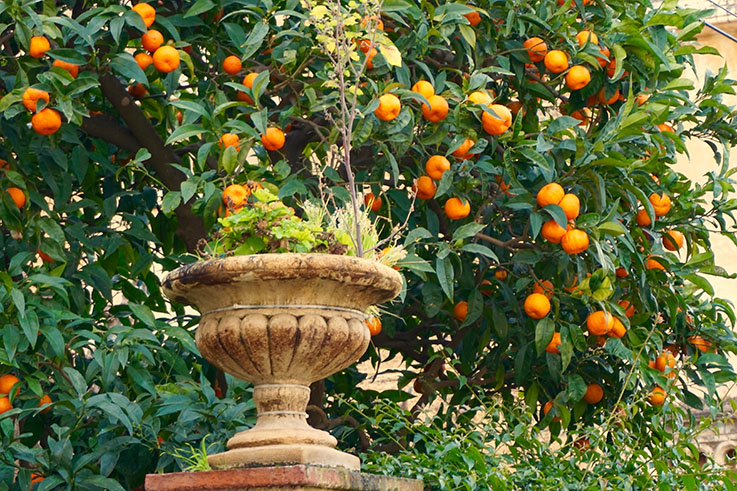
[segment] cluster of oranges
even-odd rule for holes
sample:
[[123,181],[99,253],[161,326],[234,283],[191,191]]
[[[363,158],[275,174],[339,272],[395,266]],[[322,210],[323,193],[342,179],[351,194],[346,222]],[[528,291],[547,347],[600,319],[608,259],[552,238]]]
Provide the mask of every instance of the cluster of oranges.
[[568,193],[557,183],[549,183],[541,188],[536,197],[538,205],[543,208],[549,205],[557,205],[562,209],[568,222],[567,227],[563,228],[556,220],[552,219],[545,222],[540,231],[543,238],[552,243],[561,244],[562,249],[567,253],[573,255],[581,253],[588,249],[589,241],[587,233],[574,227],[574,221],[580,213],[580,199],[574,194]]
[[[15,386],[14,396],[17,397],[20,392],[20,387],[17,385],[20,383],[20,379],[14,375],[10,374],[7,374],[0,376],[0,414],[13,409],[10,399],[11,392]],[[51,398],[46,393],[39,398],[38,407],[41,407],[52,402]],[[46,412],[51,408],[46,408],[40,412],[44,413]]]
[[223,204],[225,205],[225,216],[228,216],[230,212],[237,212],[243,208],[248,202],[248,200],[252,193],[258,189],[262,189],[262,185],[253,181],[249,181],[245,186],[240,184],[231,184],[224,189],[222,197]]
[[[179,67],[181,62],[179,52],[172,46],[164,44],[165,40],[161,32],[155,29],[150,29],[141,36],[141,46],[145,51],[137,53],[134,57],[139,67],[144,70],[153,64],[156,70],[162,73],[169,73],[174,71]],[[139,14],[143,20],[146,28],[150,28],[156,20],[156,10],[147,3],[138,3],[132,7],[132,10]],[[147,92],[146,88],[143,84],[139,83],[129,87],[129,93],[136,98],[140,98],[145,96]]]
[[[50,94],[46,91],[29,87],[24,92],[22,96],[23,105],[32,113],[31,124],[34,131],[39,134],[44,135],[51,135],[60,129],[62,122],[61,114],[56,110],[49,107],[45,107],[39,111],[37,109],[38,100],[43,100],[47,105],[50,101]],[[40,59],[44,57],[50,48],[50,41],[44,36],[35,36],[30,39],[29,56]],[[53,62],[52,66],[61,68],[65,70],[75,79],[79,72],[79,66],[75,64],[69,63],[58,59]]]

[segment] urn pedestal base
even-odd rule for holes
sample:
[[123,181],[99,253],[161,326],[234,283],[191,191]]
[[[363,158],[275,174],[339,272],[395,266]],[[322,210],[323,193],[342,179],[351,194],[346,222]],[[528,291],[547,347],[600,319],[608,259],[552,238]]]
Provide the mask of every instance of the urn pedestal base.
[[311,464],[328,467],[341,467],[351,470],[360,470],[360,459],[356,456],[328,447],[320,445],[302,444],[279,444],[258,447],[244,448],[237,448],[219,454],[209,455],[208,460],[209,465],[216,469],[226,469],[269,465],[306,464]]
[[160,474],[151,474],[146,476],[145,489],[150,491],[309,491],[423,491],[423,481],[348,471],[344,469],[329,468],[306,465],[293,465],[295,466],[263,467],[184,473]]

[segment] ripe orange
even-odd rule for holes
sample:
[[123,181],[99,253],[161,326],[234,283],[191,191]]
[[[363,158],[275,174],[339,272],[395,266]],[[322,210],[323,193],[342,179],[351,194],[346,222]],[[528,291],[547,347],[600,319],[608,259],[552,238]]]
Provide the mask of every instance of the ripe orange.
[[72,77],[76,79],[78,75],[79,71],[79,66],[75,64],[66,62],[58,59],[53,62],[52,66],[61,68],[69,72]]
[[280,149],[284,146],[285,142],[285,135],[281,129],[273,127],[268,127],[266,133],[261,135],[261,139],[262,143],[267,150],[272,151],[276,151]]
[[[543,410],[544,415],[547,415],[549,411],[553,408],[553,401],[551,400],[544,405]],[[556,416],[555,415],[552,419],[553,422],[559,422],[561,421],[560,417]]]
[[670,211],[671,207],[671,200],[669,196],[664,193],[660,195],[654,193],[648,198],[653,207],[655,212],[655,217],[660,217],[666,215]]
[[155,9],[146,3],[139,3],[132,7],[132,10],[138,13],[142,18],[147,28],[151,26],[154,23],[156,15]]
[[584,46],[588,42],[592,44],[598,44],[599,40],[597,35],[593,32],[584,30],[584,31],[579,32],[576,36],[579,46]]
[[146,87],[141,83],[129,86],[128,91],[133,97],[137,98],[141,98],[145,96],[148,92]]
[[381,332],[382,326],[381,320],[377,317],[373,316],[368,319],[365,322],[370,334],[372,337],[377,335]]
[[540,207],[544,207],[551,204],[559,204],[566,194],[562,186],[556,183],[549,183],[541,188],[536,197],[537,202]]
[[53,262],[53,258],[52,258],[46,254],[39,248],[38,247],[37,252],[38,256],[45,262]]
[[497,280],[501,281],[505,280],[508,276],[508,272],[504,269],[503,268],[499,268],[495,271],[494,275]]
[[569,66],[568,58],[566,54],[562,51],[558,50],[551,50],[545,55],[544,60],[545,67],[551,72],[557,74],[564,72]]
[[674,356],[671,352],[666,350],[661,355],[657,357],[654,364],[654,368],[661,372],[665,372],[667,368],[672,369],[676,366],[676,360]]
[[634,315],[635,311],[634,306],[627,300],[619,300],[618,304],[625,312],[626,317],[630,318]]
[[164,42],[164,38],[162,34],[157,30],[152,29],[143,34],[141,38],[141,43],[143,48],[152,53],[156,51]]
[[390,121],[396,118],[399,114],[401,110],[401,103],[399,99],[396,95],[390,93],[382,95],[379,99],[379,105],[375,111],[375,114],[377,118],[383,121]]
[[597,100],[601,104],[610,105],[616,102],[620,97],[620,93],[618,89],[615,92],[608,100],[606,97],[606,93],[605,88],[602,88],[598,94]]
[[474,104],[487,105],[491,104],[493,99],[486,91],[473,91],[468,97],[468,101]]
[[144,52],[140,52],[134,57],[139,67],[144,70],[153,63],[153,57],[149,54]]
[[50,48],[50,44],[48,40],[45,36],[35,36],[30,39],[29,54],[30,56],[36,58],[42,58]]
[[611,329],[608,333],[609,337],[622,338],[626,334],[627,330],[623,323],[616,317],[614,317],[613,325]]
[[573,220],[579,216],[580,210],[580,201],[578,197],[574,194],[566,193],[558,204],[563,210],[568,220]]
[[460,322],[463,323],[467,317],[468,311],[468,303],[465,301],[459,301],[454,307],[453,313],[455,318]]
[[[0,377],[0,395],[9,395],[13,386],[20,382],[20,379],[14,375],[10,374],[6,374]],[[15,395],[17,396],[21,388],[17,387]]]
[[658,258],[658,256],[656,256],[652,255],[648,257],[646,261],[646,265],[647,269],[657,269],[662,271],[666,271],[665,266],[664,266],[658,261],[654,258]]
[[37,103],[39,99],[43,99],[48,105],[50,98],[49,93],[43,90],[32,88],[27,88],[24,92],[22,96],[22,102],[25,107],[30,111],[35,113],[37,109]]
[[373,67],[373,59],[378,53],[379,52],[375,48],[371,48],[367,54],[366,52],[366,59],[367,57],[366,65],[367,69],[372,69]]
[[579,126],[585,126],[591,117],[591,111],[587,108],[583,108],[580,110],[578,110],[571,113],[570,116],[580,121]]
[[636,222],[639,226],[643,227],[650,226],[652,222],[646,210],[644,209],[640,209],[636,215]]
[[62,122],[60,113],[53,109],[47,107],[34,115],[31,120],[33,129],[39,134],[44,135],[49,135],[55,133],[61,126]]
[[535,63],[543,60],[545,55],[547,52],[547,45],[541,38],[537,37],[533,37],[526,40],[523,45],[526,49],[531,61]]
[[590,313],[586,321],[588,332],[593,335],[605,335],[611,330],[614,325],[614,317],[609,313],[601,310]]
[[464,160],[468,160],[476,155],[474,154],[468,154],[469,150],[475,145],[475,141],[470,139],[466,138],[462,145],[450,154],[453,156]]
[[171,46],[162,46],[155,51],[153,57],[154,67],[159,71],[163,73],[168,73],[172,72],[178,68],[180,64],[180,56],[177,50]]
[[618,267],[615,271],[616,276],[619,278],[623,278],[628,276],[629,275],[628,271],[624,268],[622,267]]
[[564,251],[570,255],[581,253],[588,249],[589,243],[588,235],[584,231],[577,229],[571,229],[573,230],[568,230],[561,240],[561,245]]
[[177,122],[178,120],[179,125],[182,125],[183,121],[183,115],[181,111],[177,111],[176,116]]
[[223,148],[231,147],[232,146],[239,150],[239,138],[237,134],[231,133],[225,133],[220,137],[219,141],[219,145]]
[[470,213],[470,202],[466,200],[462,200],[456,197],[452,197],[446,201],[444,206],[445,212],[448,218],[452,220],[456,220],[466,218]]
[[589,71],[585,66],[577,65],[570,68],[565,78],[567,87],[572,90],[579,90],[585,87],[590,81],[591,76]]
[[589,404],[595,404],[601,401],[604,395],[603,388],[598,384],[589,384],[585,393],[583,397],[585,401]]
[[652,389],[648,398],[649,402],[652,406],[661,406],[664,402],[666,397],[666,393],[662,387],[657,386]]
[[365,29],[368,26],[369,22],[375,22],[375,29],[383,31],[384,29],[384,25],[382,19],[378,16],[367,16],[362,19],[361,23],[361,27]]
[[649,100],[650,96],[649,94],[641,94],[636,97],[636,101],[639,107],[643,105]]
[[423,103],[421,108],[423,116],[430,122],[439,122],[445,119],[449,111],[449,106],[447,100],[443,97],[439,95],[432,95],[428,100],[430,107]]
[[378,212],[382,205],[382,197],[377,197],[372,193],[367,193],[364,197],[365,206],[369,207],[373,212]]
[[562,239],[566,234],[567,230],[560,226],[555,220],[551,219],[543,224],[541,231],[542,237],[548,241],[554,243],[560,243]]
[[555,332],[549,344],[546,346],[545,351],[549,353],[556,354],[560,354],[559,346],[562,344],[561,340],[561,336],[559,332]]
[[551,307],[550,302],[546,296],[540,293],[533,293],[525,299],[523,307],[526,314],[533,319],[543,319],[550,311]]
[[663,124],[658,124],[657,127],[661,132],[675,132],[674,128],[670,125],[666,123],[661,123]]
[[609,63],[610,51],[608,47],[604,46],[599,50],[602,55],[601,57],[596,57],[597,61],[598,61],[601,68],[603,68],[607,67],[608,63]]
[[545,295],[549,299],[553,297],[554,291],[554,286],[552,282],[548,280],[541,282],[536,282],[533,287],[533,293],[540,293]]
[[8,397],[0,397],[0,414],[12,409],[13,407]]
[[677,230],[670,230],[663,235],[662,240],[664,248],[671,251],[678,251],[683,245],[685,238],[681,232]]
[[708,340],[699,335],[689,336],[687,340],[690,343],[700,351],[702,352],[706,352],[710,351],[712,347],[712,343]]
[[224,190],[222,198],[223,202],[227,207],[229,209],[236,211],[244,206],[250,194],[248,190],[244,186],[237,184],[233,184],[226,187]]
[[[253,72],[245,76],[241,84],[247,87],[252,90],[254,81],[258,77],[259,73]],[[254,101],[252,99],[249,95],[242,91],[239,91],[237,95],[238,100],[247,102],[249,104],[253,104]]]
[[[39,402],[38,407],[42,407],[46,404],[51,404],[52,400],[49,395],[45,394],[39,399]],[[49,406],[41,411],[42,414],[49,412],[51,409]]]
[[494,136],[501,135],[509,129],[512,123],[512,113],[507,107],[499,104],[492,104],[487,107],[496,115],[493,115],[485,111],[482,113],[482,125],[484,130],[489,134]]
[[433,85],[429,81],[422,80],[415,83],[412,87],[412,91],[420,94],[424,97],[429,100],[435,94]]
[[417,179],[415,183],[416,193],[418,198],[424,200],[428,200],[433,198],[435,194],[437,187],[433,180],[427,176],[422,176]]
[[223,62],[223,68],[225,72],[231,75],[234,75],[238,73],[242,70],[242,61],[237,57],[232,55],[225,58]]
[[439,180],[441,179],[444,172],[450,169],[450,163],[447,158],[441,155],[432,155],[427,161],[425,165],[426,172],[432,179]]
[[471,26],[476,27],[481,21],[481,17],[479,13],[480,12],[475,11],[463,15],[468,20],[471,25]]

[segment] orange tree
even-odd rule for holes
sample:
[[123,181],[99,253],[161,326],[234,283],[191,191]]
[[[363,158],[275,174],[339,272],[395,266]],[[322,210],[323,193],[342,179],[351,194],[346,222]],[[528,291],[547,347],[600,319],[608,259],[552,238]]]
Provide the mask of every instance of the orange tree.
[[[474,487],[480,471],[500,462],[486,453],[492,440],[512,451],[503,468],[520,471],[505,478],[546,485],[573,473],[582,487],[604,476],[638,485],[691,485],[697,469],[688,437],[688,408],[720,407],[718,386],[736,378],[725,354],[735,350],[732,306],[715,297],[707,275],[723,275],[710,248],[710,232],[735,237],[729,148],[737,139],[734,112],[720,100],[735,89],[725,70],[706,75],[698,89],[685,76],[695,54],[719,54],[691,43],[702,27],[701,13],[666,3],[611,1],[356,2],[337,7],[335,2],[284,0],[202,0],[153,3],[9,0],[0,4],[0,157],[2,165],[2,323],[0,405],[0,480],[28,487],[33,473],[37,488],[122,489],[140,487],[144,473],[181,469],[175,450],[208,434],[215,443],[253,421],[248,386],[226,377],[201,359],[192,340],[195,317],[161,297],[159,274],[189,260],[219,216],[242,207],[256,185],[275,186],[290,206],[312,196],[369,207],[390,241],[404,244],[406,289],[377,326],[369,359],[401,356],[405,367],[400,384],[420,394],[407,415],[372,401],[404,401],[411,390],[376,393],[355,388],[362,375],[350,370],[312,388],[311,422],[338,431],[344,443],[366,452],[366,466],[434,476],[445,448],[483,410],[499,424],[454,446],[451,480],[430,485]],[[708,143],[714,159],[698,156],[705,180],[695,184],[672,167],[689,138]],[[415,419],[429,403],[443,400],[431,431],[417,429]],[[566,443],[558,454],[540,445],[539,430],[550,426],[552,438]]]

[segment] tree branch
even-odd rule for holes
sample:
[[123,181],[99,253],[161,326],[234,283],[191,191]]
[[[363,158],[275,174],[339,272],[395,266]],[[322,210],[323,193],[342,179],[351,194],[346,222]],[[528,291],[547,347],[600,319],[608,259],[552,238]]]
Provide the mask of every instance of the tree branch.
[[83,132],[94,138],[99,138],[108,142],[134,155],[141,147],[138,141],[129,129],[118,124],[115,118],[110,115],[103,114],[84,119],[80,128]]

